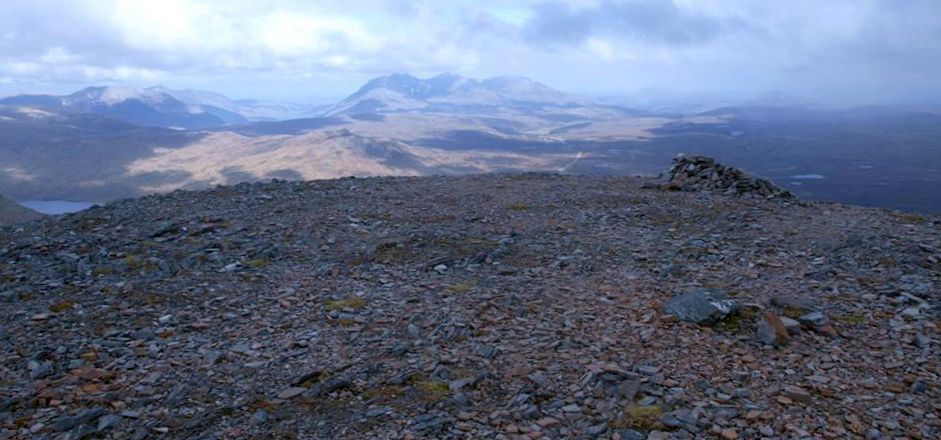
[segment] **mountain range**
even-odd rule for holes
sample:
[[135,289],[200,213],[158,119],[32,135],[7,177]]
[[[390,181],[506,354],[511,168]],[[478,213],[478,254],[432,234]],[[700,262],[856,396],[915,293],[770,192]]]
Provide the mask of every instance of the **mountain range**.
[[528,78],[500,77],[478,80],[447,73],[429,78],[398,74],[375,78],[340,102],[324,106],[233,100],[216,93],[155,87],[140,90],[110,87],[91,87],[69,95],[21,95],[0,99],[0,191],[15,199],[103,201],[165,191],[277,178],[314,179],[344,176],[455,174],[503,171],[558,171],[583,174],[657,174],[675,153],[705,154],[742,165],[804,197],[928,212],[941,212],[941,208],[941,110],[932,107],[886,106],[827,108],[779,92],[745,100],[727,100],[703,95],[686,97],[655,91],[614,99],[597,99],[564,93]]

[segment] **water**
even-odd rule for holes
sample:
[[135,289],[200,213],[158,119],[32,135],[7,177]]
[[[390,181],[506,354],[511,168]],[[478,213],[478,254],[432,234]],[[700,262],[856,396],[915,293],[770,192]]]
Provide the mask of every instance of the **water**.
[[825,179],[825,176],[818,174],[799,174],[801,175],[796,175],[790,176],[791,179],[814,180],[820,180]]
[[49,200],[27,200],[17,202],[24,206],[44,214],[57,215],[76,212],[87,209],[94,205],[94,202],[81,202],[71,201]]

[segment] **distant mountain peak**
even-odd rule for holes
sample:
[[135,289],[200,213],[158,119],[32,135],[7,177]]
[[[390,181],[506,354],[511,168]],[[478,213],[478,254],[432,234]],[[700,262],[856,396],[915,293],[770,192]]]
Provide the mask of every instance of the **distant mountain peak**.
[[423,79],[407,73],[397,73],[379,77],[369,81],[356,92],[327,112],[327,114],[384,112],[391,111],[418,110],[426,108],[440,108],[444,105],[473,106],[566,105],[580,100],[524,76],[501,76],[480,80],[468,78],[454,73],[446,72]]
[[399,94],[410,99],[423,100],[439,96],[446,95],[451,92],[453,87],[464,80],[462,76],[451,73],[445,73],[425,79],[419,78],[407,73],[397,73],[379,77],[368,82],[346,100],[352,100],[366,95],[373,91],[383,89]]
[[131,100],[135,100],[154,105],[158,105],[175,99],[173,97],[160,91],[148,89],[143,90],[129,87],[99,86],[88,87],[65,97],[64,102],[65,105],[71,105],[76,103],[91,104],[98,104],[111,106]]

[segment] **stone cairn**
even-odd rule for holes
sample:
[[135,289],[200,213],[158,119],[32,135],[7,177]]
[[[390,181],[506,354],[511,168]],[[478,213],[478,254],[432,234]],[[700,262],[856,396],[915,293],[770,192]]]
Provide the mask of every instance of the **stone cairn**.
[[770,198],[794,198],[793,194],[765,179],[755,178],[738,168],[728,167],[718,163],[713,158],[696,155],[678,155],[673,160],[672,166],[667,173],[667,181],[659,185],[659,189],[678,191],[704,191],[715,192],[730,195],[755,195]]

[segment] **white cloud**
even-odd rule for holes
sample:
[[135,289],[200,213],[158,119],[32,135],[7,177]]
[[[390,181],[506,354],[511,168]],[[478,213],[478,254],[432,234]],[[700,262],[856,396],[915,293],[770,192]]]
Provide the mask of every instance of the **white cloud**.
[[258,77],[272,82],[272,87],[298,86],[297,78],[316,78],[309,87],[348,90],[369,77],[396,71],[427,73],[449,70],[474,76],[505,74],[527,75],[571,91],[625,91],[652,86],[686,88],[756,90],[766,87],[875,93],[884,82],[905,78],[905,84],[894,89],[916,95],[927,91],[939,93],[933,85],[941,68],[941,5],[935,0],[854,0],[766,2],[743,0],[453,0],[446,2],[427,0],[320,0],[316,2],[300,0],[73,0],[67,1],[3,0],[0,6],[0,77],[8,78],[7,87],[103,81],[143,85],[150,80],[207,84],[223,83],[239,91],[238,83],[258,85]]

